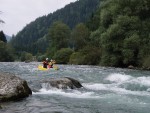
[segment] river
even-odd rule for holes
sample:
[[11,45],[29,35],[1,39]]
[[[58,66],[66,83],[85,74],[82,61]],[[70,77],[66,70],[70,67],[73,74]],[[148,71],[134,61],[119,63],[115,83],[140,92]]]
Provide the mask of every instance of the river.
[[43,84],[39,92],[35,92],[29,97],[19,101],[2,103],[2,108],[4,108],[0,110],[0,113],[150,113],[150,71],[132,70],[128,69],[114,68],[109,68],[96,66],[70,65],[56,65],[60,68],[59,70],[39,71],[37,68],[38,65],[42,63],[38,62],[33,62],[29,63],[17,62],[8,63],[4,62],[0,62],[0,71],[12,73],[27,81],[30,88],[33,89],[39,87],[41,81],[49,78],[66,77],[70,77],[75,79],[79,81],[85,87],[80,89],[70,89],[64,90],[53,88],[47,91]]

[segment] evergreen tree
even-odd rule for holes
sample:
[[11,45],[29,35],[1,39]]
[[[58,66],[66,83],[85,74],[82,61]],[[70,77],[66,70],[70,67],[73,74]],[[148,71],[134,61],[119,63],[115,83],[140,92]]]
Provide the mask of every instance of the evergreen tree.
[[4,31],[0,31],[0,40],[6,43],[7,43],[7,41],[6,37],[3,32]]
[[[34,21],[28,24],[19,32],[17,34],[11,41],[11,43],[16,50],[19,51],[26,51],[35,55],[35,54],[39,53],[39,47],[41,43],[41,42],[38,41],[41,41],[43,42],[45,40],[41,40],[39,39],[45,37],[48,33],[49,32],[49,28],[52,24],[53,22],[57,21],[61,21],[71,28],[71,29],[75,27],[77,23],[85,22],[91,17],[92,13],[94,13],[97,8],[99,4],[99,0],[78,0],[77,2],[71,3],[67,5],[63,8],[58,10],[53,13],[48,14],[47,16],[43,16],[38,18]],[[47,48],[47,45],[43,44],[46,46],[42,47],[43,49],[40,48],[40,52],[42,53],[46,52],[42,50],[45,48]],[[94,25],[93,26],[94,28]]]

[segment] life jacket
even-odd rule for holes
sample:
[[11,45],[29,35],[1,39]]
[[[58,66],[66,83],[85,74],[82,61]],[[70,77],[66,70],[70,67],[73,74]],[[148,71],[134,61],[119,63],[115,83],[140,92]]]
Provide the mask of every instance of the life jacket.
[[53,68],[53,63],[51,61],[49,64],[50,69],[51,68]]
[[49,61],[43,61],[43,68],[47,68],[48,62]]

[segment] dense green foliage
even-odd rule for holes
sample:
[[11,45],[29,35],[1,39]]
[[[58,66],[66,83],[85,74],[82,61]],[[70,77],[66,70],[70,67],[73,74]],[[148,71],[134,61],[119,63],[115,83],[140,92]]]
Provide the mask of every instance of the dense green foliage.
[[58,21],[59,22],[54,22],[51,27],[50,26],[49,32],[47,36],[47,40],[48,40],[50,45],[49,46],[48,50],[47,51],[47,55],[51,57],[55,54],[55,52],[61,49],[61,48],[65,48],[68,47],[68,43],[70,36],[70,29],[67,25],[63,23]]
[[13,48],[8,45],[9,44],[2,42],[4,41],[0,41],[0,62],[9,62],[7,61],[11,62],[9,61],[14,61],[14,52]]
[[95,11],[99,3],[99,0],[79,0],[78,2],[72,3],[68,5],[64,8],[46,16],[39,18],[34,22],[28,25],[20,32],[17,35],[12,41],[15,48],[20,51],[24,50],[32,53],[37,55],[40,60],[46,56],[50,58],[55,58],[57,63],[62,63],[94,65],[99,65],[121,67],[127,67],[131,65],[138,67],[150,68],[150,0],[101,0],[99,8]]
[[86,46],[89,40],[89,37],[90,33],[88,29],[83,23],[78,23],[80,24],[77,24],[73,30],[72,30],[70,43],[72,48],[75,50],[77,50],[81,49],[85,46]]
[[63,48],[59,50],[55,53],[55,54],[53,58],[54,59],[58,62],[56,63],[63,64],[68,64],[69,62],[70,55],[73,53],[73,50],[69,48]]
[[65,6],[64,8],[60,9],[53,13],[46,15],[48,16],[43,16],[38,18],[34,21],[29,24],[21,31],[11,40],[11,43],[16,50],[19,51],[26,51],[31,53],[35,55],[36,54],[40,52],[40,53],[44,53],[46,50],[44,49],[48,47],[47,46],[45,43],[42,47],[41,46],[39,51],[39,43],[48,42],[44,40],[40,40],[40,38],[44,37],[48,32],[49,31],[49,27],[51,26],[53,22],[57,21],[61,21],[72,29],[77,24],[81,22],[85,22],[90,17],[93,12],[95,12],[99,4],[99,0],[79,0],[74,3],[70,3],[70,4]]
[[[90,30],[92,31],[89,38],[89,44],[93,47],[97,47],[98,49],[102,51],[98,53],[100,57],[97,56],[98,60],[97,61],[100,65],[109,66],[122,67],[126,67],[130,65],[141,67],[146,67],[144,68],[150,67],[150,62],[149,58],[150,54],[150,32],[149,34],[150,26],[150,1],[148,0],[104,0],[106,1],[102,1],[100,7],[97,11],[92,17],[90,21],[88,21],[86,25],[87,25]],[[87,55],[87,57],[84,56],[85,52],[81,49],[75,53],[74,52],[71,56],[70,63],[81,64],[87,64],[86,58],[87,60],[88,58],[90,62],[92,60],[88,57],[92,54],[91,53]],[[97,22],[98,20],[99,22],[98,26],[93,22]]]
[[87,65],[98,65],[100,60],[101,52],[99,48],[94,47],[90,46],[87,46],[83,48],[77,52],[74,52],[70,57],[69,63],[72,64]]
[[37,54],[36,58],[38,62],[39,61],[44,61],[46,57],[46,55],[45,54],[41,55],[42,54]]
[[33,56],[32,55],[31,53],[23,52],[22,51],[20,60],[23,61],[32,61]]
[[14,50],[8,43],[7,45],[7,40],[3,32],[4,31],[0,31],[0,62],[3,62],[14,61],[14,56],[15,58],[14,54]]
[[117,66],[122,67],[130,65],[137,66],[141,66],[143,62],[143,58],[149,55],[150,53],[150,35],[149,31],[150,27],[150,1],[148,0],[108,0],[101,3],[100,12],[100,26],[97,32],[98,35],[99,33],[99,37],[97,37],[99,40],[100,45],[102,49],[102,57],[101,61],[100,61],[102,65],[111,66]]

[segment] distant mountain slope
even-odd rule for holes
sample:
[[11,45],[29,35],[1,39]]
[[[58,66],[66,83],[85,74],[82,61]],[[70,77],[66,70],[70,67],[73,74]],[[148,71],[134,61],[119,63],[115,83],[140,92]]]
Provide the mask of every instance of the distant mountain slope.
[[34,21],[29,24],[14,37],[12,41],[11,41],[13,46],[19,51],[27,51],[33,53],[34,50],[31,49],[37,40],[41,38],[48,33],[48,29],[53,22],[56,21],[60,20],[61,21],[68,25],[71,29],[72,28],[77,24],[81,22],[84,22],[88,20],[92,13],[94,13],[99,5],[99,1],[101,0],[79,0],[75,2],[65,6],[64,8],[60,9],[53,13],[48,14],[50,15],[40,17],[38,18]]
[[5,36],[7,40],[8,43],[10,41],[12,37],[5,34]]

